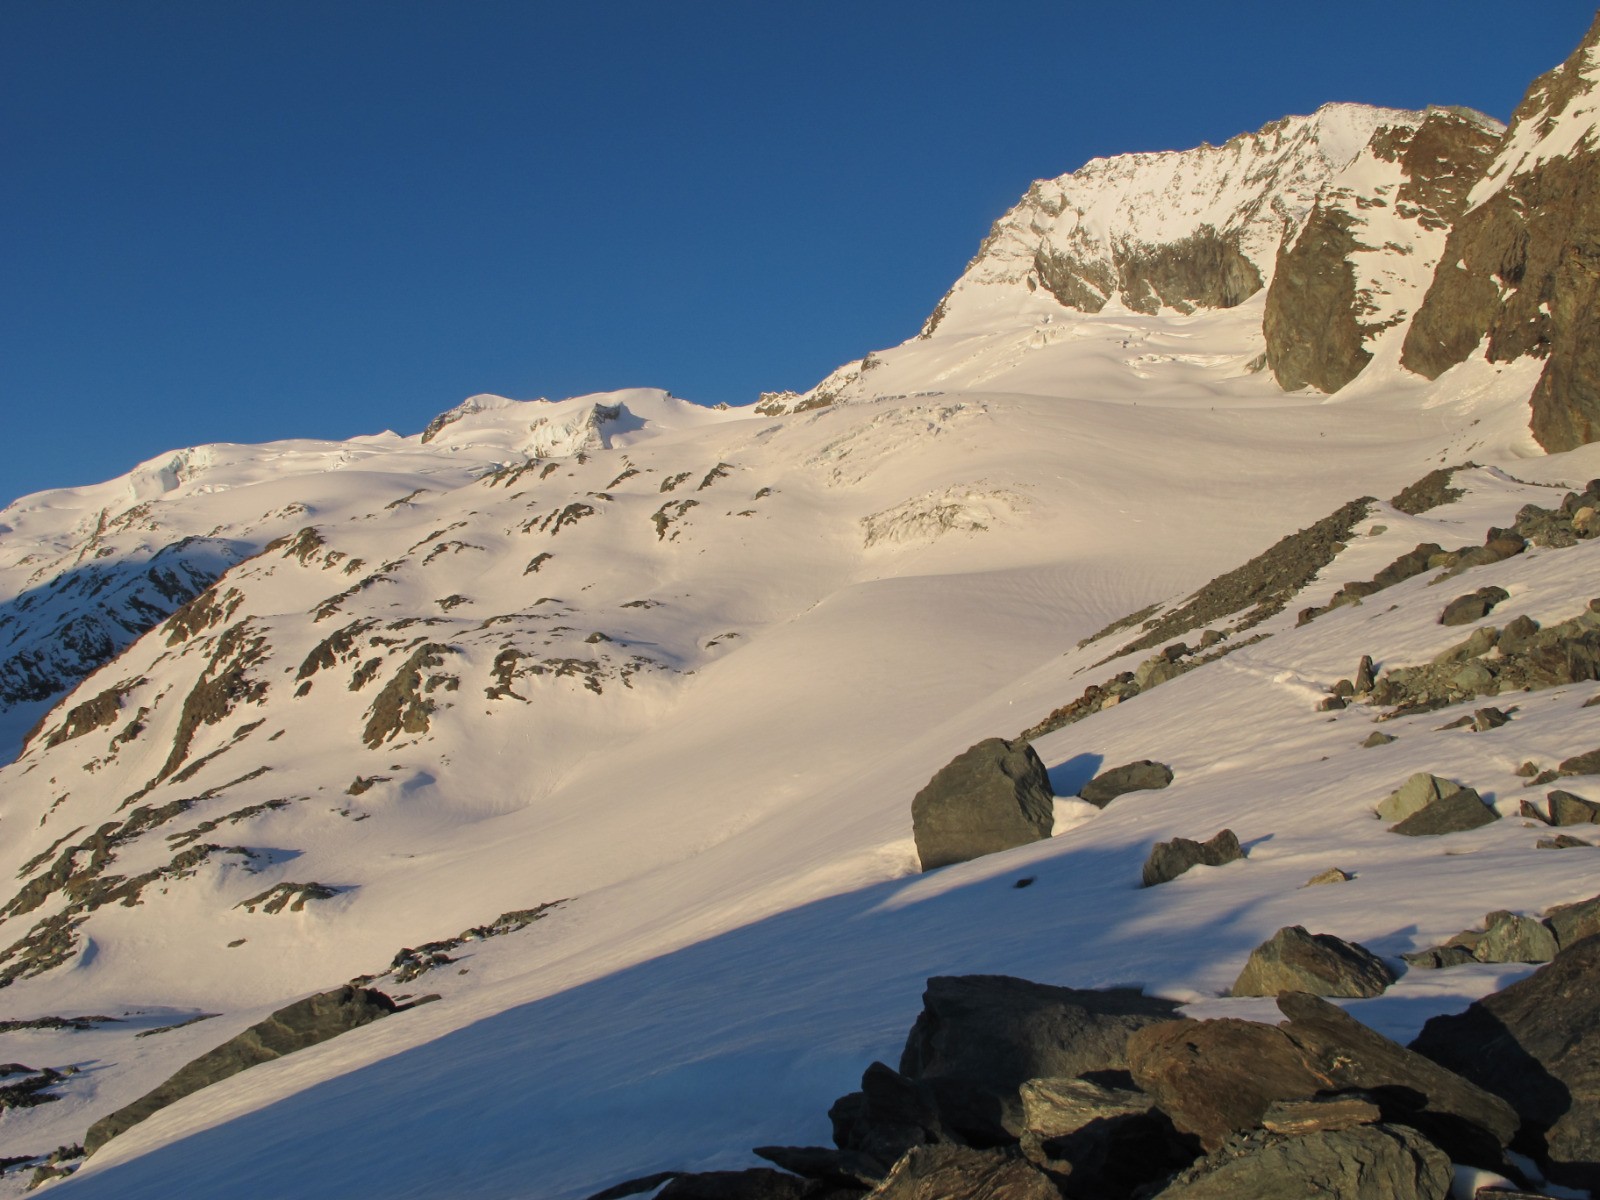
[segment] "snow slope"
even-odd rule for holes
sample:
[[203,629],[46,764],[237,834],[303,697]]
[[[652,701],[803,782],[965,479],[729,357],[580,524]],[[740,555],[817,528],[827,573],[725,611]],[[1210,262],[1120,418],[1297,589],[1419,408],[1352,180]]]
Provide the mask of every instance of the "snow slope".
[[[826,1141],[826,1109],[873,1058],[894,1060],[928,974],[1001,971],[1080,986],[1135,982],[1209,1013],[1264,1014],[1259,1002],[1220,999],[1250,948],[1290,922],[1360,940],[1386,956],[1434,943],[1500,906],[1534,911],[1593,892],[1589,851],[1539,851],[1517,814],[1524,760],[1547,765],[1600,743],[1600,714],[1581,687],[1528,694],[1503,729],[1436,731],[1450,713],[1397,718],[1394,745],[1362,749],[1374,711],[1316,712],[1316,701],[1367,652],[1387,666],[1422,662],[1462,637],[1434,620],[1446,599],[1492,582],[1513,593],[1493,618],[1573,616],[1587,599],[1597,544],[1534,551],[1434,588],[1426,575],[1298,628],[1293,614],[1425,540],[1462,546],[1600,472],[1600,451],[1539,458],[1526,429],[1531,365],[1469,362],[1425,383],[1383,354],[1337,397],[1285,394],[1260,373],[1262,293],[1225,309],[1072,311],[1015,285],[982,321],[953,300],[937,334],[885,353],[849,402],[793,412],[712,411],[645,389],[548,403],[475,396],[416,436],[184,450],[107,484],[25,498],[0,515],[6,603],[44,605],[84,558],[130,564],[187,535],[226,543],[235,559],[210,589],[79,684],[0,772],[0,879],[0,974],[6,1017],[108,1016],[90,1028],[0,1031],[0,1059],[79,1069],[53,1089],[60,1099],[0,1119],[0,1155],[44,1154],[285,1002],[363,975],[394,996],[442,998],[206,1089],[117,1137],[60,1187],[82,1197],[199,1196],[580,1197],[633,1174],[746,1163],[752,1144]],[[1334,563],[1250,645],[1036,743],[1063,798],[1099,767],[1148,756],[1173,764],[1173,786],[1098,810],[1061,798],[1055,838],[921,877],[910,835],[910,798],[939,766],[983,736],[1012,736],[1143,654],[1106,662],[1118,640],[1079,642],[1125,614],[1173,600],[1358,495],[1386,497],[1438,465],[1473,459],[1468,498],[1415,518],[1378,503]],[[1462,778],[1511,819],[1442,841],[1386,835],[1370,807],[1417,769]],[[1517,975],[1521,967],[1412,972],[1357,1015],[1397,1036]],[[1153,841],[1236,829],[1250,860],[1141,892],[1138,868]],[[1294,159],[1319,180],[1361,148],[1367,116],[1337,106],[1278,133],[1323,129]],[[557,901],[525,929],[467,941],[418,978],[395,975],[396,952]],[[1336,864],[1356,875],[1348,885],[1300,890],[1307,877]]]

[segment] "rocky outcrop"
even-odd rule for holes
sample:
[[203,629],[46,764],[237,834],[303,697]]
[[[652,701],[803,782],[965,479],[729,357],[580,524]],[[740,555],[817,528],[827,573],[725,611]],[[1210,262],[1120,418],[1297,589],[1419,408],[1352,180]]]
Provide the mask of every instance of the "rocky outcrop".
[[1446,230],[1464,208],[1468,188],[1489,164],[1500,130],[1480,115],[1461,110],[1431,109],[1419,124],[1401,123],[1378,128],[1356,164],[1332,180],[1296,235],[1281,244],[1263,318],[1267,360],[1281,386],[1290,391],[1307,386],[1332,394],[1354,379],[1372,358],[1371,344],[1381,333],[1402,323],[1420,301],[1413,260],[1429,270],[1443,249]]
[[1600,81],[1595,51],[1600,45],[1599,19],[1563,65],[1535,80],[1518,108],[1495,160],[1469,197],[1469,207],[1452,228],[1430,288],[1407,333],[1402,353],[1402,365],[1431,379],[1475,354],[1486,337],[1488,360],[1505,363],[1528,355],[1547,360],[1532,396],[1531,429],[1546,451],[1563,451],[1600,437],[1600,224],[1600,152],[1594,140],[1596,117],[1593,105],[1584,103]]
[[397,1011],[397,1005],[384,993],[357,987],[347,986],[294,1002],[212,1050],[191,1061],[152,1092],[92,1124],[84,1140],[85,1152],[92,1154],[106,1142],[170,1104],[205,1087],[251,1067],[319,1043]]
[[1027,742],[989,738],[973,746],[940,769],[912,801],[913,833],[923,871],[961,862],[1049,837],[1054,823],[1054,800],[1045,766]]
[[1379,995],[1398,978],[1384,962],[1363,947],[1328,934],[1309,934],[1301,925],[1282,928],[1274,936],[1253,951],[1229,993],[1234,996],[1276,996],[1284,992],[1304,992],[1316,995],[1359,998]]

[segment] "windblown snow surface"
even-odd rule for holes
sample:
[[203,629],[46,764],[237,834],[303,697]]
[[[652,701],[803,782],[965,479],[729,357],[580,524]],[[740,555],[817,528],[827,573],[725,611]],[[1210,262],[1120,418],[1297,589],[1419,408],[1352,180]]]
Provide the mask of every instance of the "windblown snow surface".
[[[930,974],[1001,972],[1074,987],[1135,983],[1207,1015],[1271,1016],[1270,1002],[1222,998],[1252,948],[1290,923],[1361,942],[1388,958],[1441,941],[1498,907],[1534,912],[1596,892],[1593,851],[1534,849],[1541,832],[1517,818],[1525,760],[1545,766],[1600,744],[1592,685],[1524,694],[1501,729],[1440,731],[1451,710],[1375,722],[1380,710],[1316,711],[1328,687],[1370,653],[1382,667],[1425,662],[1470,632],[1436,624],[1445,601],[1491,583],[1512,593],[1491,620],[1576,616],[1590,596],[1600,542],[1530,552],[1434,586],[1431,572],[1297,628],[1295,614],[1424,541],[1459,547],[1600,473],[1600,448],[1541,457],[1526,428],[1537,364],[1470,361],[1429,384],[1397,368],[1395,338],[1338,397],[1285,393],[1246,366],[1261,354],[1261,294],[1233,310],[1151,316],[1019,303],[900,348],[875,395],[791,415],[709,410],[642,389],[547,404],[474,399],[428,436],[191,449],[108,484],[26,497],[1,513],[6,614],[45,589],[97,527],[109,561],[184,534],[231,539],[244,558],[215,584],[215,618],[157,626],[76,688],[0,775],[0,876],[20,889],[68,846],[144,807],[195,800],[114,848],[116,876],[164,869],[180,847],[212,843],[209,857],[87,914],[62,962],[0,990],[6,1017],[108,1015],[88,1030],[24,1029],[0,1034],[0,1060],[77,1069],[45,1104],[0,1119],[0,1155],[45,1154],[278,1006],[365,974],[396,997],[442,997],[205,1089],[117,1137],[60,1186],[72,1197],[578,1197],[650,1171],[749,1166],[752,1145],[827,1143],[827,1109],[875,1058],[895,1062]],[[1131,633],[1078,645],[1114,619],[1171,602],[1357,496],[1388,497],[1433,468],[1472,459],[1461,501],[1412,517],[1379,500],[1334,562],[1246,647],[1036,742],[1059,796],[1054,838],[921,876],[911,838],[911,797],[941,765],[982,737],[1012,736],[1149,652],[1103,662]],[[1417,770],[1473,785],[1508,819],[1442,839],[1388,835],[1372,806]],[[1347,1003],[1355,1016],[1397,1039],[1529,969],[1489,965],[1407,973],[1383,998]],[[1249,858],[1141,891],[1139,868],[1155,840],[1207,836],[1232,827]],[[566,901],[522,930],[454,948],[451,962],[404,983],[387,974],[395,952],[552,901]],[[1144,757],[1171,764],[1175,782],[1097,810],[1069,797],[1096,769]],[[380,695],[419,654],[414,724],[382,722]],[[241,662],[230,696],[180,738],[186,696]],[[283,882],[332,893],[273,914],[239,905]],[[70,901],[60,890],[0,923],[7,947]],[[67,737],[68,710],[111,689],[116,719]],[[1343,886],[1300,886],[1335,865],[1355,876]],[[320,643],[350,630],[308,674]],[[1376,727],[1398,740],[1363,749]]]

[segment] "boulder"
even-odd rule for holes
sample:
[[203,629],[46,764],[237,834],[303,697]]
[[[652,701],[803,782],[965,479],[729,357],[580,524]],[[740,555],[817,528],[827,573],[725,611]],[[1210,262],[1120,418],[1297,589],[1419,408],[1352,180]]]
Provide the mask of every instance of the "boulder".
[[1363,947],[1328,934],[1309,934],[1301,925],[1282,928],[1273,937],[1254,950],[1229,993],[1234,996],[1275,996],[1283,992],[1307,992],[1318,995],[1342,997],[1369,997],[1379,995],[1398,978],[1392,969]]
[[1359,661],[1353,684],[1353,690],[1356,695],[1365,695],[1371,692],[1375,684],[1374,664],[1370,655],[1363,655]]
[[1096,776],[1079,791],[1080,798],[1102,809],[1119,796],[1130,792],[1165,788],[1172,782],[1173,772],[1167,765],[1150,760],[1141,760],[1104,771]]
[[921,865],[924,872],[1050,837],[1054,821],[1054,800],[1045,766],[1028,742],[990,738],[976,744],[938,771],[912,802],[913,831]]
[[1495,586],[1480,588],[1473,593],[1458,597],[1447,604],[1438,619],[1439,624],[1450,626],[1469,624],[1488,615],[1496,605],[1508,599],[1510,595],[1505,589]]
[[1261,1132],[1238,1137],[1176,1177],[1154,1196],[1159,1200],[1285,1200],[1289,1197],[1313,1196],[1326,1200],[1447,1200],[1453,1175],[1449,1158],[1411,1128],[1376,1124],[1290,1136]]
[[90,1155],[112,1138],[170,1104],[198,1090],[254,1066],[319,1043],[393,1013],[399,1008],[384,992],[348,985],[289,1004],[217,1047],[186,1064],[156,1089],[92,1124],[84,1139],[85,1153]]
[[1429,1019],[1412,1048],[1511,1103],[1526,1125],[1521,1148],[1543,1154],[1549,1179],[1567,1186],[1592,1189],[1600,1185],[1600,938],[1590,936],[1562,950],[1555,959],[1526,978],[1468,1007],[1463,1013]]
[[1236,1131],[1256,1128],[1273,1101],[1306,1099],[1317,1094],[1324,1085],[1300,1050],[1281,1027],[1229,1018],[1203,1021],[1183,1019],[1150,1026],[1131,1035],[1126,1051],[1133,1080],[1171,1120],[1179,1131],[1195,1136],[1207,1151],[1216,1150]]
[[1600,805],[1564,790],[1553,790],[1547,794],[1549,823],[1556,826],[1568,826],[1586,824],[1600,824]]
[[1174,1017],[1176,1002],[1144,996],[1134,989],[1082,990],[1056,987],[1004,976],[931,977],[924,995],[924,1007],[910,1032],[900,1063],[900,1075],[928,1089],[941,1124],[975,1145],[1018,1137],[1026,1122],[1019,1090],[1027,1080],[1051,1077],[1076,1077],[1099,1071],[1126,1069],[1126,1040],[1136,1030]]
[[1313,876],[1302,886],[1306,887],[1345,882],[1351,881],[1355,876],[1339,868],[1332,867]]
[[1531,917],[1502,910],[1488,914],[1485,919],[1485,931],[1474,949],[1475,960],[1486,963],[1541,963],[1550,961],[1557,953],[1558,947],[1554,934],[1545,924]]
[[1552,838],[1538,839],[1535,843],[1535,848],[1542,849],[1585,848],[1592,847],[1593,843],[1587,842],[1582,839],[1561,833]]
[[1560,776],[1568,776],[1600,774],[1600,748],[1564,759],[1559,765],[1558,772]]
[[1026,1082],[1021,1089],[1026,1118],[1020,1146],[1026,1156],[1049,1173],[1069,1177],[1072,1195],[1118,1197],[1131,1195],[1138,1187],[1163,1178],[1191,1162],[1200,1150],[1197,1141],[1176,1132],[1169,1118],[1154,1109],[1152,1098],[1141,1092],[1080,1079],[1043,1079]]
[[1600,895],[1586,900],[1557,906],[1548,910],[1544,916],[1545,923],[1554,936],[1559,950],[1565,950],[1582,940],[1600,932]]
[[983,1150],[951,1145],[916,1147],[899,1160],[879,1188],[872,1193],[873,1200],[950,1200],[955,1197],[981,1197],[985,1200],[1060,1200],[1061,1194],[1050,1178],[1014,1150]]
[[1156,844],[1143,867],[1142,886],[1151,887],[1174,879],[1196,866],[1216,867],[1245,859],[1245,854],[1232,830],[1224,829],[1204,843],[1182,838]]
[[1508,723],[1511,717],[1509,712],[1493,706],[1474,710],[1471,720],[1471,726],[1475,732],[1484,732],[1501,727]]
[[1445,797],[1460,791],[1462,786],[1446,779],[1423,772],[1413,775],[1398,789],[1378,804],[1375,811],[1378,817],[1388,821],[1400,821]]
[[872,1174],[881,1175],[912,1147],[952,1140],[941,1119],[932,1091],[901,1075],[884,1064],[874,1062],[864,1072],[861,1090],[839,1098],[829,1111],[835,1145],[852,1156],[851,1162]]
[[1365,749],[1392,743],[1397,740],[1394,736],[1378,731],[1374,731],[1360,744]]
[[1147,1091],[1179,1130],[1196,1135],[1207,1150],[1217,1150],[1232,1134],[1261,1126],[1275,1102],[1302,1100],[1354,1092],[1378,1105],[1384,1121],[1415,1127],[1459,1162],[1498,1167],[1519,1120],[1508,1104],[1439,1065],[1380,1036],[1332,1004],[1304,993],[1279,996],[1278,1005],[1288,1020],[1279,1026],[1229,1019],[1205,1021],[1183,1020],[1152,1026],[1133,1035],[1128,1042],[1129,1068],[1137,1085]]
[[1452,794],[1442,798],[1389,827],[1389,832],[1407,836],[1436,836],[1477,828],[1499,819],[1499,813],[1484,803],[1476,790],[1463,788]]

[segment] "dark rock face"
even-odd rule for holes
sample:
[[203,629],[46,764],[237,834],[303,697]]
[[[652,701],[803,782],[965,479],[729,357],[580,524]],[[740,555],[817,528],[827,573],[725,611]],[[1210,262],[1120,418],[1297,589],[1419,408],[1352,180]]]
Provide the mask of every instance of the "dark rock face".
[[1450,233],[1433,282],[1405,338],[1402,364],[1431,379],[1471,356],[1487,334],[1489,360],[1500,363],[1531,355],[1548,359],[1532,398],[1532,432],[1546,451],[1562,451],[1600,437],[1600,259],[1600,157],[1583,145],[1542,158],[1525,159],[1512,148],[1541,135],[1594,87],[1583,75],[1589,53],[1600,41],[1600,20],[1563,65],[1536,80],[1513,115],[1504,155],[1488,170],[1499,189],[1460,219]]
[[1130,792],[1165,788],[1172,782],[1173,776],[1170,766],[1151,760],[1141,760],[1101,772],[1079,791],[1080,798],[1102,809],[1117,797]]
[[1061,1193],[1049,1178],[1014,1151],[973,1149],[959,1146],[930,1146],[913,1149],[898,1163],[873,1196],[875,1200],[950,1200],[955,1197],[981,1197],[985,1200],[1060,1200]]
[[1199,308],[1231,308],[1259,291],[1264,284],[1258,269],[1241,251],[1237,234],[1220,234],[1211,226],[1203,226],[1192,235],[1171,243],[1159,245],[1113,244],[1111,265],[1094,253],[1084,256],[1046,244],[1035,254],[1034,273],[1041,284],[1065,306],[1092,313],[1101,311],[1111,296],[1119,294],[1131,309],[1153,315],[1166,306],[1188,314]]
[[1268,291],[1263,323],[1268,359],[1281,388],[1294,391],[1309,385],[1323,392],[1335,392],[1354,379],[1370,360],[1357,318],[1356,277],[1350,258],[1358,247],[1352,216],[1340,208],[1317,203],[1296,239],[1280,246],[1272,287]]
[[1408,1128],[1381,1124],[1295,1136],[1256,1133],[1237,1138],[1180,1175],[1155,1195],[1160,1200],[1280,1200],[1292,1196],[1315,1196],[1333,1200],[1446,1200],[1452,1177],[1450,1161],[1444,1153]]
[[1279,997],[1278,1006],[1289,1020],[1277,1027],[1231,1019],[1207,1021],[1183,1020],[1152,1026],[1130,1036],[1127,1052],[1133,1078],[1182,1131],[1194,1134],[1209,1151],[1219,1149],[1233,1133],[1259,1127],[1275,1103],[1357,1091],[1378,1106],[1385,1121],[1417,1128],[1456,1161],[1494,1167],[1518,1127],[1517,1115],[1508,1104],[1427,1058],[1396,1045],[1322,999],[1293,992]]
[[1283,992],[1307,992],[1317,995],[1343,997],[1369,997],[1379,995],[1398,978],[1392,969],[1363,947],[1328,934],[1310,934],[1301,926],[1285,927],[1252,952],[1230,993],[1235,996],[1275,996]]
[[1549,1178],[1569,1186],[1591,1188],[1600,1185],[1600,938],[1589,937],[1570,947],[1531,976],[1471,1005],[1464,1013],[1430,1019],[1412,1048],[1511,1103],[1525,1123],[1523,1148],[1547,1157]]
[[91,1154],[114,1137],[168,1105],[200,1089],[259,1064],[309,1047],[393,1013],[398,1006],[384,993],[349,985],[292,1003],[214,1049],[188,1063],[154,1091],[94,1123],[85,1137],[85,1151]]
[[[1263,323],[1268,359],[1280,385],[1288,391],[1308,386],[1334,393],[1354,379],[1372,358],[1366,344],[1392,322],[1373,322],[1373,296],[1359,287],[1353,256],[1371,251],[1409,253],[1415,249],[1363,242],[1366,210],[1390,206],[1382,195],[1362,196],[1338,187],[1320,199],[1295,238],[1280,245],[1273,281],[1267,295]],[[1419,232],[1446,229],[1463,211],[1468,189],[1487,166],[1498,139],[1476,119],[1437,108],[1414,130],[1398,126],[1378,130],[1369,146],[1376,157],[1399,164],[1405,182],[1392,198],[1394,215],[1414,223]]]
[[1221,866],[1231,862],[1244,860],[1245,854],[1232,830],[1225,829],[1204,843],[1181,838],[1159,843],[1153,848],[1143,868],[1142,883],[1144,887],[1155,886],[1176,878],[1196,866]]
[[1077,1077],[1091,1072],[1126,1069],[1125,1045],[1136,1029],[1173,1018],[1175,1002],[1147,997],[1131,989],[1081,990],[1056,987],[1003,976],[967,976],[930,978],[924,997],[924,1008],[910,1032],[900,1065],[900,1073],[934,1089],[941,1120],[971,1142],[990,1144],[1019,1135],[1025,1120],[1018,1088],[1028,1080],[1050,1077]]
[[1029,743],[992,738],[978,743],[939,770],[912,801],[913,831],[923,871],[1049,838],[1054,823],[1054,799],[1045,767]]

